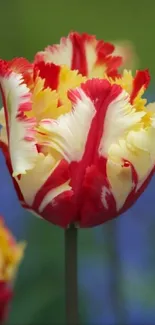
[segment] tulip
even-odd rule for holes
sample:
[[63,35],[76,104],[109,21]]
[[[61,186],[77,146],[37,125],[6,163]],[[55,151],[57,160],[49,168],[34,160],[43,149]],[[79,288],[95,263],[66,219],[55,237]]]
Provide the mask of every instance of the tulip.
[[153,103],[147,104],[144,93],[149,84],[150,78],[148,70],[138,71],[134,77],[131,71],[124,70],[120,75],[118,69],[122,62],[122,58],[115,56],[115,47],[109,43],[102,41],[97,41],[95,37],[86,34],[70,33],[67,38],[61,38],[60,45],[49,46],[43,51],[37,53],[32,64],[23,58],[16,58],[9,62],[0,60],[0,88],[4,107],[1,112],[0,121],[1,126],[0,144],[17,193],[22,206],[42,218],[65,229],[66,312],[68,325],[73,324],[78,325],[77,282],[77,230],[75,226],[86,228],[96,226],[116,217],[126,211],[135,202],[145,189],[155,171],[155,148],[154,144],[155,132],[155,116]]
[[155,130],[155,117],[153,104],[147,108],[146,100],[142,96],[149,83],[150,78],[148,71],[137,71],[134,77],[130,71],[124,71],[122,75],[114,78],[105,73],[104,79],[98,78],[90,79],[64,65],[60,66],[42,61],[38,61],[27,68],[28,64],[25,59],[15,59],[14,64],[4,61],[0,61],[0,81],[4,110],[1,114],[1,119],[3,126],[1,132],[1,146],[22,206],[54,224],[66,228],[73,223],[81,227],[93,227],[116,217],[127,210],[137,199],[146,187],[154,172],[155,160],[155,148],[154,144]]
[[8,307],[13,294],[13,284],[17,271],[17,269],[21,260],[23,256],[23,250],[25,245],[22,243],[17,244],[11,233],[9,231],[4,224],[4,223],[1,217],[0,222],[0,324],[4,324],[2,323],[6,320],[8,313]]

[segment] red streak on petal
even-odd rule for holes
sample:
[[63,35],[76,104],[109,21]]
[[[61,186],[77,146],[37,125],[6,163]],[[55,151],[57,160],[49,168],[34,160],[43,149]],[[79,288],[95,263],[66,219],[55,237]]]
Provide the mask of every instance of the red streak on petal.
[[111,43],[106,43],[102,40],[98,41],[97,42],[96,49],[96,53],[97,57],[95,65],[98,66],[103,66],[107,69],[106,70],[107,75],[113,78],[117,77],[119,76],[118,69],[121,65],[123,60],[122,61],[122,57],[118,56],[113,56],[112,54],[115,48]]
[[58,195],[49,203],[45,206],[44,210],[40,213],[39,210],[40,205],[42,202],[45,196],[53,189],[65,183],[69,178],[69,173],[68,164],[67,162],[63,160],[50,175],[46,182],[45,182],[37,193],[32,206],[31,209],[34,211],[46,220],[60,226],[61,227],[66,228],[70,223],[75,222],[76,218],[75,219],[76,214],[74,202],[73,197],[74,199],[74,194],[72,190],[68,190]]
[[99,40],[97,43],[96,49],[98,56],[98,60],[99,60],[108,55],[112,54],[112,52],[113,52],[115,48],[113,44],[109,43],[105,43],[103,40]]
[[72,43],[73,49],[72,61],[71,68],[73,70],[78,70],[83,76],[87,76],[88,72],[87,65],[87,61],[85,49],[85,42],[90,40],[90,36],[86,34],[79,35],[81,34],[74,32],[70,34],[69,37]]
[[93,79],[88,81],[81,86],[84,91],[89,98],[93,101],[96,110],[96,114],[93,119],[90,130],[88,135],[84,154],[81,161],[79,163],[73,162],[70,167],[72,175],[72,185],[77,197],[79,193],[86,169],[87,167],[97,163],[99,155],[98,150],[104,128],[104,121],[108,106],[120,93],[122,90],[120,86],[116,85],[111,86],[111,84],[106,80]]
[[25,136],[24,138],[25,140],[30,142],[33,141],[34,141],[34,137],[30,136]]
[[78,89],[70,89],[67,94],[68,96],[68,97],[73,104],[76,104],[77,103],[77,99],[81,99],[80,93],[79,93]]
[[6,128],[8,140],[9,142],[9,125],[8,112],[7,108],[5,95],[3,91],[3,89],[0,83],[0,90],[2,98],[3,105],[4,109],[5,116]]
[[[80,223],[79,221],[80,227],[91,227],[99,225],[115,217],[116,213],[116,203],[111,191],[110,190],[110,186],[104,170],[100,171],[97,166],[93,165],[87,168],[83,183],[81,194],[81,206]],[[105,197],[107,206],[105,206],[101,200],[101,194],[104,186],[107,190]]]
[[51,174],[47,180],[42,186],[37,193],[33,203],[33,207],[31,207],[35,210],[38,210],[39,207],[46,194],[51,190],[61,185],[66,182],[69,178],[69,176],[68,163],[64,160],[63,159]]
[[[32,106],[31,102],[24,102],[26,103],[22,103],[19,105],[18,112],[32,111],[30,110],[32,110]],[[26,99],[29,100],[30,100],[30,96],[29,98]]]
[[[2,101],[3,103],[5,116],[6,128],[8,139],[9,142],[9,124],[8,111],[6,101],[5,95],[3,90],[2,83],[0,83],[0,90],[2,98]],[[10,76],[11,70],[10,72],[9,67],[7,61],[1,60],[0,61],[0,78],[7,78]]]
[[54,202],[51,202],[46,206],[41,215],[46,220],[53,223],[53,224],[58,225],[63,228],[67,228],[70,224],[76,221],[75,216],[75,210],[73,198],[74,195],[72,190],[59,194],[54,200]]
[[142,87],[144,87],[145,90],[148,86],[150,81],[150,75],[148,70],[144,70],[142,71],[137,71],[136,75],[133,81],[133,89],[131,95],[131,100],[130,98],[131,103],[131,105],[138,94]]
[[44,87],[46,88],[49,87],[53,90],[56,90],[58,87],[59,82],[60,66],[58,66],[52,63],[46,63],[43,61],[39,61],[41,62],[36,63],[34,67],[34,79],[37,75],[39,76],[43,79],[45,79]]

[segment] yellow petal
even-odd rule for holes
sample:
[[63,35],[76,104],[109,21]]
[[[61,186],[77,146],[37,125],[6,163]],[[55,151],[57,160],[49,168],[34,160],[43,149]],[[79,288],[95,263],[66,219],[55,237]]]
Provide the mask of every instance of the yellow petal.
[[79,74],[78,73],[77,71],[73,71],[71,70],[66,66],[62,66],[60,72],[59,81],[58,94],[60,99],[65,106],[66,110],[66,113],[70,111],[71,109],[71,103],[69,99],[67,94],[68,90],[73,89],[81,85],[82,82],[86,81],[86,78]]

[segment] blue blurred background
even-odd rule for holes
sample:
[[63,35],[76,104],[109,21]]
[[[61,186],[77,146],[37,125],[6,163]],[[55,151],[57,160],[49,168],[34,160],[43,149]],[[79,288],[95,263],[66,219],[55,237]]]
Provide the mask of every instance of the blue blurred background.
[[[91,230],[79,230],[79,268],[78,273],[81,323],[85,324],[126,325],[155,325],[155,198],[155,179],[153,179],[149,187],[132,209],[118,219]],[[48,0],[41,1],[1,0],[0,13],[0,34],[1,38],[0,57],[8,59],[17,56],[25,56],[31,60],[36,52],[48,45],[59,41],[60,37],[67,35],[70,30],[74,30],[96,34],[98,38],[102,38],[106,40],[120,40],[127,39],[132,41],[136,47],[137,52],[140,59],[140,68],[149,68],[152,76],[152,82],[148,95],[148,99],[155,100],[154,88],[155,78],[155,39],[153,33],[155,29],[155,2],[151,0],[146,2],[132,0],[128,1],[120,0],[73,1],[67,0],[52,1]],[[0,212],[6,219],[8,225],[19,239],[27,239],[28,245],[24,260],[20,269],[15,289],[15,294],[8,323],[9,325],[64,324],[64,235],[62,230],[36,218],[24,211],[20,207],[2,156],[0,154],[0,173],[1,181]]]

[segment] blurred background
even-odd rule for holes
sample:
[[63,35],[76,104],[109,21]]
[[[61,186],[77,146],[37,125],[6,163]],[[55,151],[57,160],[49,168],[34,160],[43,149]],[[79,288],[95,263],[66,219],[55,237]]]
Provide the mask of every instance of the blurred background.
[[[133,208],[116,220],[91,230],[79,230],[79,254],[78,258],[79,266],[78,274],[81,324],[126,325],[155,325],[155,201],[155,179],[153,179],[147,190],[138,201]],[[58,43],[61,36],[65,36],[72,30],[96,34],[97,38],[102,38],[106,40],[131,40],[135,46],[137,54],[140,60],[138,68],[150,68],[152,79],[151,85],[147,94],[149,101],[155,100],[155,38],[153,32],[155,28],[155,2],[151,0],[144,2],[137,0],[126,1],[122,0],[104,1],[106,0],[86,1],[80,0],[76,1],[66,0],[53,1],[49,0],[28,0],[24,1],[18,0],[1,0],[0,11],[0,57],[7,59],[17,56],[23,56],[32,60],[36,51],[40,50],[49,44]],[[0,176],[1,180],[0,213],[6,218],[7,224],[19,239],[25,239],[28,243],[24,260],[21,266],[16,285],[15,295],[11,309],[8,325],[63,324],[65,311],[64,298],[64,234],[62,230],[43,221],[38,219],[24,211],[20,207],[2,156],[0,154]]]

